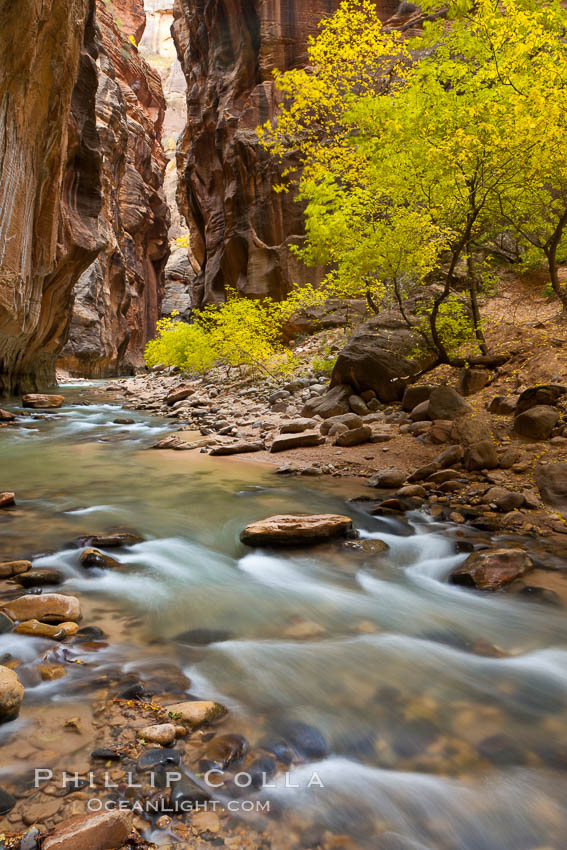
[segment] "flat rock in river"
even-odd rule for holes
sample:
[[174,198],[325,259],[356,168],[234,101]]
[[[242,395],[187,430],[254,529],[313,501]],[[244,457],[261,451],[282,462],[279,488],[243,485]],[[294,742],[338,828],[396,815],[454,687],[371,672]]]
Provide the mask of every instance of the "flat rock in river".
[[39,409],[45,409],[58,408],[64,403],[64,396],[53,394],[27,394],[22,397],[22,405],[25,407]]
[[276,515],[251,524],[245,527],[240,536],[242,542],[251,546],[276,545],[290,545],[316,543],[337,537],[352,536],[352,521],[348,516],[329,514],[320,515]]
[[53,623],[61,623],[66,621],[79,622],[82,616],[81,607],[77,598],[62,594],[51,593],[38,595],[32,594],[23,596],[11,601],[3,606],[3,610],[13,619],[18,621],[36,619],[42,622]]

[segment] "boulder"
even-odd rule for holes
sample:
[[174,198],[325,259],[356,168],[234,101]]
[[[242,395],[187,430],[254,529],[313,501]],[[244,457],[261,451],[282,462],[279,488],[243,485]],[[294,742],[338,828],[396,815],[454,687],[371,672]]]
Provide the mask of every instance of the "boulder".
[[32,569],[32,562],[27,560],[15,560],[13,561],[6,561],[0,562],[0,578],[7,578],[24,573]]
[[52,569],[46,568],[44,569],[38,569],[30,570],[21,573],[15,577],[14,581],[22,587],[37,587],[62,584],[63,579],[63,575],[58,569]]
[[495,469],[498,465],[499,461],[496,447],[492,441],[488,440],[484,440],[473,444],[467,447],[464,453],[463,460],[463,465],[468,471],[472,471],[484,469]]
[[363,424],[362,418],[358,415],[352,412],[341,415],[328,418],[321,424],[320,429],[321,434],[327,435],[333,426],[337,424],[345,425],[349,429],[360,428]]
[[430,395],[428,413],[432,420],[453,420],[462,415],[472,412],[472,408],[455,389],[447,386],[441,386],[435,388]]
[[428,434],[428,442],[435,444],[440,444],[449,442],[452,428],[452,424],[451,420],[435,420],[432,424]]
[[328,432],[328,436],[333,437],[343,434],[347,433],[350,429],[346,425],[339,422],[335,422],[330,428]]
[[297,434],[282,435],[275,437],[270,448],[271,453],[298,448],[318,446],[324,443],[324,438],[317,432],[305,432]]
[[0,666],[0,723],[6,722],[17,717],[25,692],[16,672],[4,666]]
[[518,398],[517,394],[512,396],[497,396],[493,398],[488,407],[489,414],[490,413],[501,416],[511,416],[515,411],[517,406]]
[[335,416],[347,413],[350,411],[349,399],[352,394],[352,388],[340,385],[332,388],[324,395],[309,399],[302,409],[301,416],[308,418],[318,415],[325,419]]
[[338,435],[334,440],[335,445],[343,447],[348,447],[362,444],[368,442],[372,435],[372,428],[368,425],[364,425],[358,428],[348,430],[344,433]]
[[496,486],[490,488],[484,496],[482,500],[485,504],[493,505],[499,510],[503,512],[508,512],[519,508],[524,505],[525,499],[523,493],[512,491],[500,486]]
[[22,397],[22,405],[28,408],[45,409],[60,408],[64,401],[64,396],[52,394],[27,394]]
[[410,415],[410,419],[415,422],[431,421],[430,412],[430,403],[429,398],[419,403],[411,410]]
[[552,384],[529,387],[520,394],[515,410],[516,416],[532,408],[539,406],[554,406],[562,396],[567,393],[567,387],[562,385]]
[[389,402],[401,399],[408,381],[408,377],[435,363],[436,357],[432,352],[426,352],[416,355],[421,349],[424,341],[417,332],[409,328],[404,320],[396,310],[382,312],[360,325],[356,330],[343,350],[339,353],[331,378],[332,386],[350,384],[358,393],[368,390],[373,390],[380,401]]
[[11,422],[15,421],[16,417],[12,412],[4,410],[5,409],[0,409],[0,422]]
[[209,455],[216,456],[227,456],[231,455],[256,452],[264,449],[264,444],[261,442],[248,442],[243,441],[232,444],[215,446],[211,450]]
[[316,543],[338,537],[352,536],[353,531],[352,520],[346,516],[330,514],[320,515],[276,515],[261,521],[250,524],[242,531],[240,538],[243,543],[252,546],[275,545],[290,545]]
[[471,553],[463,564],[454,570],[449,577],[449,583],[484,590],[497,590],[503,586],[521,577],[534,568],[535,564],[525,551],[519,549],[499,549]]
[[429,400],[431,393],[436,388],[432,385],[410,385],[405,388],[402,400],[402,409],[407,412],[411,411],[418,405]]
[[563,462],[558,463],[540,464],[535,468],[534,478],[542,499],[544,503],[559,510],[563,515],[567,516],[567,463]]
[[315,428],[317,424],[316,420],[308,418],[299,418],[282,423],[280,429],[280,434],[290,434],[301,433],[307,430]]
[[79,622],[82,616],[80,604],[77,598],[61,594],[50,593],[38,595],[32,594],[23,596],[9,602],[3,606],[3,610],[13,619],[17,621],[35,619],[45,622],[58,624],[66,621]]
[[42,850],[119,850],[125,843],[133,827],[133,812],[118,808],[110,811],[103,811],[83,816],[76,816],[59,824],[43,839]]
[[515,433],[527,439],[540,440],[545,440],[549,438],[560,417],[559,411],[555,407],[543,405],[536,405],[515,416],[513,428]]
[[472,414],[467,413],[458,417],[453,422],[450,437],[452,441],[463,446],[469,446],[479,442],[491,440],[493,435],[491,421],[489,416],[485,414]]
[[404,483],[406,479],[406,473],[402,470],[395,467],[390,467],[379,471],[366,481],[368,486],[384,489],[393,489],[401,487]]
[[440,469],[439,465],[435,460],[419,468],[407,478],[408,483],[415,483],[427,479],[434,473]]
[[211,701],[186,701],[167,706],[167,710],[170,717],[176,722],[184,723],[188,725],[192,728],[196,728],[207,723],[212,723],[219,720],[227,714],[227,708],[221,704]]
[[0,509],[3,508],[10,507],[16,504],[15,496],[15,492],[0,492]]
[[171,406],[178,402],[186,399],[195,392],[194,388],[188,385],[184,385],[170,391],[165,398],[165,403],[169,406]]
[[349,397],[349,401],[350,409],[356,414],[363,416],[368,415],[370,411],[365,402],[360,396],[354,394]]
[[458,445],[448,447],[434,459],[440,469],[447,469],[455,466],[460,463],[463,457],[464,453],[462,446]]
[[488,370],[480,368],[466,368],[461,371],[459,379],[459,390],[463,396],[469,396],[478,392],[488,385],[490,381],[491,374]]

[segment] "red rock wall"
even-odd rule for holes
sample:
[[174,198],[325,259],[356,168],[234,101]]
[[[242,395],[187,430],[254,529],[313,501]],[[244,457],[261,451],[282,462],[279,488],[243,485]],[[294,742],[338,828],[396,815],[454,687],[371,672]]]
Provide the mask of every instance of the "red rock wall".
[[[272,77],[273,68],[284,70],[305,64],[307,37],[316,33],[320,19],[336,11],[338,0],[175,0],[173,34],[187,80],[188,123],[178,148],[179,190],[178,199],[192,232],[192,250],[202,269],[195,282],[195,303],[222,300],[226,284],[249,296],[268,294],[279,299],[288,292],[293,282],[312,279],[314,273],[295,261],[288,246],[302,237],[302,210],[290,194],[276,194],[272,187],[280,178],[268,156],[257,146],[255,128],[275,114],[277,103]],[[379,0],[379,12],[386,20],[397,10],[399,0]]]
[[77,282],[69,339],[58,362],[60,367],[75,375],[99,377],[128,372],[143,364],[143,351],[146,341],[153,336],[160,311],[164,269],[169,253],[168,240],[169,212],[162,190],[166,161],[160,139],[165,110],[165,102],[159,74],[147,64],[129,38],[140,39],[143,29],[138,22],[143,14],[143,0],[112,0],[111,4],[97,0],[97,24],[100,52],[98,64],[99,84],[96,102],[96,115],[102,153],[103,208],[98,227],[105,244],[98,257]]
[[49,385],[54,379],[54,359],[68,332],[73,285],[83,270],[91,263],[101,246],[96,223],[101,205],[99,140],[93,115],[97,83],[94,20],[94,0],[6,0],[0,4],[0,395]]

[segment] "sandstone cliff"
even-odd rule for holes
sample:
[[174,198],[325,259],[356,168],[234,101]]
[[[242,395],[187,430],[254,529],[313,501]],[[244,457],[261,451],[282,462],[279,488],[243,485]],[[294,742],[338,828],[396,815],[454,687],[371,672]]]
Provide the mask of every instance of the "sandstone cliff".
[[67,334],[73,285],[82,271],[93,261],[100,247],[97,220],[101,206],[100,157],[94,110],[97,81],[93,0],[9,0],[0,4],[0,394],[33,389],[53,382],[55,357]]
[[[269,157],[256,145],[256,126],[274,116],[278,105],[271,74],[274,68],[285,70],[305,64],[307,37],[316,33],[318,22],[337,8],[338,0],[224,0],[175,0],[173,34],[187,81],[187,126],[178,147],[178,167],[180,171],[179,202],[191,229],[193,253],[202,268],[195,282],[195,302],[221,300],[226,284],[249,296],[269,294],[277,298],[285,296],[293,282],[311,279],[314,273],[295,261],[288,248],[303,232],[301,207],[290,196],[272,192],[279,178]],[[396,12],[399,0],[378,0],[380,14],[386,19]]]
[[58,362],[61,367],[81,376],[108,376],[143,365],[143,347],[153,334],[160,311],[163,271],[169,254],[168,241],[169,210],[162,191],[166,161],[160,139],[165,111],[165,103],[159,74],[146,63],[129,37],[137,40],[143,34],[144,9],[142,0],[113,0],[112,4],[97,0],[97,28],[99,47],[98,71],[99,81],[96,103],[96,117],[102,156],[103,207],[98,224],[103,247],[95,262],[82,274],[77,284],[69,339]]

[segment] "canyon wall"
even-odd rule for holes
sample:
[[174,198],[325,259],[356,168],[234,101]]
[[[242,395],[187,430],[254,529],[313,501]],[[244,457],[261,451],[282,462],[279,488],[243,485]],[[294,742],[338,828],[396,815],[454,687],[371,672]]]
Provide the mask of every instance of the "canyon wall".
[[81,276],[75,288],[75,299],[68,341],[58,361],[59,367],[79,376],[104,377],[132,371],[143,364],[143,347],[154,332],[161,308],[164,269],[169,253],[168,242],[169,210],[162,189],[167,161],[160,141],[166,106],[159,74],[141,56],[131,37],[137,42],[143,33],[145,20],[143,0],[97,0],[97,30],[99,47],[96,116],[102,159],[101,171],[103,204],[98,224],[102,247],[97,259]]
[[[275,165],[256,143],[256,127],[275,115],[278,103],[272,76],[273,68],[285,70],[305,64],[307,37],[316,34],[319,21],[336,10],[340,0],[203,0],[175,0],[173,32],[178,54],[187,79],[187,125],[178,145],[179,203],[191,230],[191,251],[201,267],[194,284],[195,303],[222,301],[226,285],[245,295],[283,297],[294,283],[313,279],[314,272],[296,261],[288,248],[300,239],[303,233],[302,210],[290,194],[276,194],[272,188],[280,179]],[[398,0],[378,0],[379,13],[385,20],[397,12]]]
[[0,5],[0,395],[43,387],[53,382],[55,357],[67,335],[73,286],[79,275],[95,258],[101,246],[97,224],[101,203],[100,154],[94,107],[97,86],[94,0],[5,0]]

